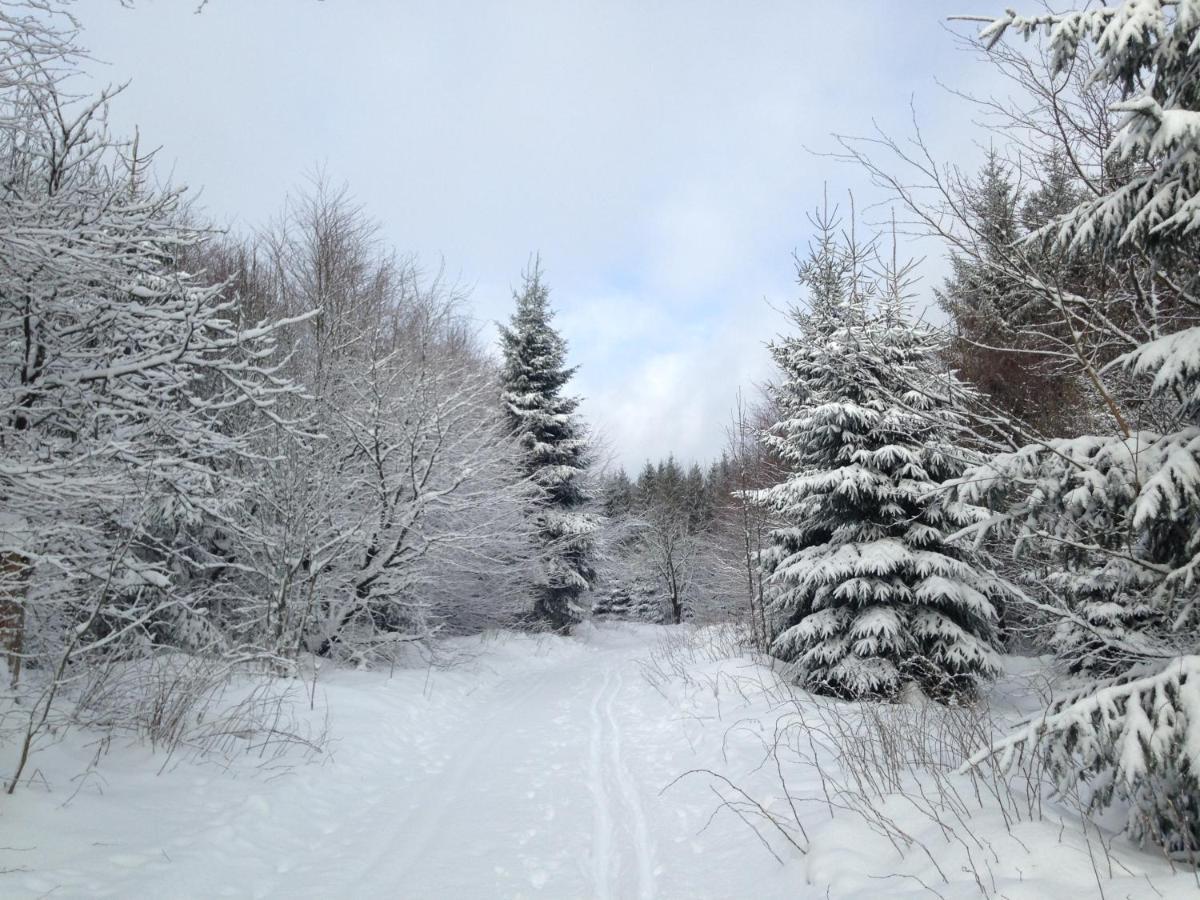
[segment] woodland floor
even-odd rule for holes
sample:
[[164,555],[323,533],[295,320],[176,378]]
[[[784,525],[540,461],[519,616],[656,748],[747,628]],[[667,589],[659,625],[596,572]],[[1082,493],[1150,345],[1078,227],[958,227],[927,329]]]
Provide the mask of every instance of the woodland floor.
[[[1095,865],[1083,838],[1058,820],[1022,823],[1015,837],[981,809],[977,827],[984,840],[972,855],[928,822],[903,823],[939,857],[941,875],[919,850],[904,857],[856,816],[834,817],[819,804],[800,807],[808,837],[803,855],[760,822],[758,834],[713,793],[731,791],[711,774],[690,775],[668,788],[686,770],[709,769],[733,780],[782,816],[786,807],[772,763],[764,766],[764,735],[770,734],[784,688],[769,669],[743,656],[697,643],[697,632],[630,625],[586,626],[572,639],[501,635],[452,644],[456,666],[377,672],[340,671],[318,678],[310,711],[309,686],[297,689],[295,726],[328,730],[328,750],[313,762],[283,756],[266,764],[249,753],[218,762],[184,756],[165,762],[142,745],[113,743],[94,767],[98,745],[75,733],[39,752],[29,784],[0,801],[0,893],[4,897],[194,897],[615,898],[967,896],[1039,897],[1098,896]],[[1172,876],[1161,859],[1118,845],[1116,881],[1106,881],[1106,896],[1190,896],[1199,889],[1187,876]],[[812,773],[797,772],[793,792],[818,797]]]

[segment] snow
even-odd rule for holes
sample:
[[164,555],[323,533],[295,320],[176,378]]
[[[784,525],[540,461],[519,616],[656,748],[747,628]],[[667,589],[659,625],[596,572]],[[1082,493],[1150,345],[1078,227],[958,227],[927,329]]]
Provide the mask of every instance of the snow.
[[[384,672],[321,669],[312,710],[303,686],[295,714],[332,737],[326,758],[311,762],[234,757],[227,765],[181,758],[168,763],[145,748],[115,741],[95,769],[96,735],[72,732],[34,757],[32,781],[0,805],[0,893],[7,897],[513,897],[681,898],[910,897],[977,897],[980,877],[989,895],[1016,898],[1091,896],[1097,891],[1094,864],[1109,867],[1093,829],[1089,842],[1071,817],[1047,804],[1045,819],[1007,827],[994,802],[974,807],[968,826],[954,822],[949,832],[922,812],[917,790],[889,795],[878,808],[915,842],[904,855],[858,812],[828,809],[817,769],[785,755],[783,772],[806,833],[793,846],[760,820],[760,837],[715,795],[737,800],[732,783],[786,822],[790,814],[775,768],[764,752],[783,723],[802,723],[819,748],[833,718],[874,709],[906,711],[917,707],[864,707],[821,701],[788,687],[776,673],[733,646],[728,629],[587,624],[572,638],[501,633],[446,641],[442,649],[462,660],[452,667]],[[1196,881],[1109,834],[1115,877],[1105,894],[1122,897],[1194,897]],[[1037,662],[1017,659],[996,691],[1001,714],[1016,717],[1036,709]],[[832,777],[845,777],[849,745],[821,758]]]
[[1172,391],[1183,397],[1185,401],[1194,403],[1200,400],[1200,374],[1197,370],[1200,357],[1200,327],[1190,327],[1142,344],[1133,351],[1118,358],[1113,365],[1123,365],[1137,375],[1153,375],[1152,392],[1158,396]]

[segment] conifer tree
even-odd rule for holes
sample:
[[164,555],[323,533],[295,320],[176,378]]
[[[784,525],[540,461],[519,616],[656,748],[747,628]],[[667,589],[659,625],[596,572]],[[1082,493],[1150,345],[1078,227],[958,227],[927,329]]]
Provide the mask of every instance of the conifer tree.
[[771,652],[792,664],[800,682],[812,690],[850,698],[892,698],[911,684],[940,699],[971,693],[979,679],[993,674],[996,605],[1007,589],[969,550],[948,543],[947,536],[973,521],[973,509],[945,499],[938,486],[962,467],[950,444],[957,415],[946,386],[932,378],[933,348],[929,339],[905,319],[896,278],[882,304],[871,302],[876,287],[862,276],[860,248],[836,240],[837,224],[828,214],[820,218],[821,236],[800,272],[800,282],[809,289],[809,312],[793,311],[798,333],[771,346],[784,380],[773,392],[783,417],[765,436],[765,442],[792,470],[785,482],[749,495],[753,501],[788,523],[774,532],[761,560],[769,588],[767,602],[773,633]]
[[535,602],[535,617],[557,630],[566,630],[579,619],[579,595],[591,588],[594,576],[592,561],[596,521],[585,510],[590,500],[584,481],[589,461],[587,437],[576,415],[579,399],[563,394],[576,369],[565,366],[567,343],[552,326],[553,311],[538,262],[524,274],[521,290],[515,294],[516,310],[507,327],[501,326],[500,332],[504,363],[502,373],[502,403],[524,451],[526,473],[543,490],[543,498],[534,512],[546,562],[546,571]]
[[640,502],[645,503],[650,498],[656,496],[658,491],[657,480],[658,469],[648,459],[638,477],[636,484]]
[[[1064,791],[1086,781],[1092,807],[1123,806],[1134,838],[1156,842],[1176,859],[1200,860],[1200,609],[1196,588],[1200,557],[1200,328],[1196,324],[1200,278],[1196,265],[1200,216],[1200,127],[1197,123],[1200,82],[1196,66],[1200,27],[1196,4],[1161,0],[1127,0],[1077,11],[1022,16],[1010,11],[987,25],[980,38],[990,48],[1010,30],[1029,38],[1044,35],[1056,75],[1073,66],[1085,47],[1095,54],[1093,79],[1122,93],[1110,110],[1121,117],[1104,162],[1129,168],[1124,178],[1101,185],[1029,236],[1077,264],[1105,251],[1134,261],[1126,278],[1109,291],[1104,320],[1091,325],[1101,339],[1125,352],[1093,365],[1092,383],[1109,408],[1115,431],[1047,441],[995,456],[965,476],[960,493],[970,500],[991,499],[1001,510],[994,521],[1013,529],[1019,546],[1044,543],[1071,548],[1072,565],[1060,575],[1069,602],[1037,604],[1038,611],[1060,621],[1059,643],[1080,650],[1075,668],[1103,675],[1057,701],[974,761],[998,754],[1003,763],[1037,744]],[[1099,292],[1071,298],[1074,310],[1101,305]],[[1118,373],[1131,381],[1121,393],[1108,386]]]
[[698,463],[694,463],[689,469],[684,484],[689,526],[694,530],[700,530],[705,528],[710,524],[714,514],[713,504],[705,483],[704,475]]
[[609,520],[629,515],[635,503],[635,486],[623,468],[610,476],[604,481],[602,502],[604,514]]
[[[1024,222],[1038,220],[1063,202],[1061,194],[1070,193],[1072,184],[1061,160],[1053,157],[1046,161],[1046,184],[1024,199],[1007,167],[994,150],[990,152],[977,178],[963,187],[962,208],[966,217],[964,248],[951,254],[951,274],[937,295],[938,303],[950,318],[954,336],[947,348],[947,359],[960,376],[983,394],[1000,415],[1040,434],[1052,434],[1074,415],[1078,419],[1080,387],[1073,375],[1055,366],[1043,352],[1056,348],[1046,331],[1044,313],[1036,308],[1040,292],[1027,283],[1030,276],[1051,284],[1064,279],[1058,259],[1029,247],[1019,248],[1015,245],[1026,232]],[[1046,396],[1060,397],[1061,403],[1045,403]]]

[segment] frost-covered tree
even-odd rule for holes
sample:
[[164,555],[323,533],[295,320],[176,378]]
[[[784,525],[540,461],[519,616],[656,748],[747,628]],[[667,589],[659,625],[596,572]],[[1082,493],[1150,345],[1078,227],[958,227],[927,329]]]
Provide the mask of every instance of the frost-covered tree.
[[342,190],[319,178],[311,189],[292,199],[284,216],[256,242],[264,273],[249,304],[283,312],[313,303],[321,312],[297,333],[288,368],[309,393],[303,402],[319,435],[299,439],[274,432],[259,437],[262,456],[271,461],[258,472],[245,523],[231,537],[231,552],[240,562],[243,583],[230,603],[237,632],[285,657],[304,650],[365,663],[423,643],[441,629],[465,630],[504,619],[528,592],[536,548],[522,509],[534,492],[521,470],[519,448],[494,400],[495,369],[458,307],[462,297],[437,278],[425,278],[411,261],[399,260],[378,243],[376,226]]
[[1089,302],[1107,315],[1093,324],[1104,340],[1124,351],[1088,374],[1112,413],[1114,432],[1063,438],[1000,455],[964,477],[963,497],[993,499],[1019,540],[1066,547],[1072,564],[1060,577],[1062,596],[1036,606],[1059,625],[1059,639],[1077,650],[1078,668],[1112,676],[1079,689],[994,748],[1005,757],[1040,742],[1064,788],[1085,780],[1094,806],[1119,803],[1128,810],[1131,833],[1194,863],[1200,850],[1200,671],[1197,661],[1197,569],[1200,565],[1200,308],[1195,262],[1200,211],[1200,75],[1197,68],[1200,8],[1195,2],[1129,1],[1080,11],[1023,17],[1011,12],[986,26],[981,38],[993,47],[1009,29],[1028,37],[1045,34],[1055,70],[1067,70],[1089,51],[1095,56],[1091,80],[1111,87],[1122,96],[1111,108],[1121,118],[1106,153],[1110,162],[1126,166],[1121,180],[1093,183],[1084,199],[1034,234],[1068,257],[1094,255],[1099,248],[1123,254],[1138,263],[1117,294],[1101,304],[1086,296],[1071,298],[1071,306],[1085,310]]
[[[302,416],[290,416],[282,403],[297,390],[280,371],[276,343],[281,326],[301,322],[306,315],[270,322],[244,322],[232,296],[185,267],[184,259],[205,237],[186,221],[179,191],[148,188],[137,146],[109,137],[103,116],[113,94],[84,98],[66,79],[78,55],[50,6],[13,8],[0,8],[0,557],[0,583],[7,647],[36,664],[39,684],[17,773],[60,688],[94,662],[144,656],[161,644],[221,651],[225,646],[210,614],[213,591],[201,538],[236,519],[247,488],[236,463],[254,458],[253,428],[302,429]],[[235,416],[250,426],[228,428]]]
[[959,416],[951,392],[958,389],[952,377],[934,374],[935,351],[928,335],[905,317],[901,300],[903,273],[892,271],[877,285],[863,272],[864,251],[851,240],[839,241],[833,216],[818,216],[819,238],[798,276],[809,292],[808,311],[792,310],[797,332],[770,347],[783,379],[773,392],[783,417],[765,435],[766,444],[791,468],[786,480],[750,496],[787,524],[773,531],[761,561],[767,578],[767,614],[772,626],[771,653],[791,663],[801,683],[810,689],[850,698],[891,698],[911,685],[942,699],[973,692],[979,680],[994,674],[996,607],[1006,588],[971,551],[948,541],[949,535],[974,520],[974,510],[946,497],[939,484],[959,472],[961,455],[952,445]]
[[597,597],[593,604],[592,615],[626,617],[668,623],[729,621],[739,603],[744,604],[745,582],[742,535],[713,516],[702,520],[696,515],[699,502],[709,495],[708,486],[696,493],[692,475],[684,475],[671,458],[649,468],[653,475],[638,482],[653,489],[644,492],[620,476],[608,480],[608,486],[624,493],[623,488],[629,486],[628,501],[613,505],[598,536]]
[[[0,164],[4,165],[0,337],[0,440],[4,453],[0,492],[7,512],[24,520],[32,568],[65,579],[50,593],[63,602],[74,584],[87,594],[118,554],[113,547],[131,541],[123,565],[170,581],[184,557],[173,541],[188,541],[181,524],[218,520],[235,508],[242,489],[230,477],[229,459],[252,453],[246,438],[223,427],[232,410],[246,410],[261,421],[290,426],[277,412],[280,398],[295,390],[278,372],[274,342],[281,323],[243,326],[233,300],[177,265],[183,252],[204,238],[183,221],[179,193],[144,190],[136,176],[136,147],[110,140],[98,115],[110,97],[74,102],[64,98],[55,70],[36,68],[7,107],[27,110],[28,118],[0,132]],[[145,598],[140,577],[114,575],[135,610]],[[191,611],[187,603],[171,602],[167,614],[182,629]],[[138,497],[145,500],[142,518],[130,518]],[[143,619],[127,610],[117,618]]]
[[[728,497],[729,462],[727,458],[709,468],[710,478],[697,462],[684,469],[672,455],[655,463],[647,461],[635,484],[623,471],[606,479],[605,488],[607,521],[602,535],[602,554],[605,558],[600,580],[614,586],[619,595],[629,598],[651,586],[660,608],[654,619],[668,622],[727,620],[745,593],[745,578],[743,537],[733,523],[717,515],[721,497]],[[597,613],[604,614],[612,605],[602,600]]]
[[638,531],[640,546],[657,582],[661,585],[669,608],[670,621],[676,624],[682,622],[686,607],[690,601],[702,548],[701,537],[689,522],[686,510],[674,505],[661,505],[644,510]]
[[589,455],[587,436],[576,414],[579,400],[563,393],[576,369],[566,366],[566,342],[552,325],[553,309],[538,263],[525,273],[521,290],[514,295],[516,309],[508,326],[501,326],[503,407],[523,450],[525,471],[544,493],[544,498],[532,510],[545,552],[546,572],[535,602],[534,615],[554,629],[565,630],[579,619],[581,594],[591,588],[594,575],[592,559],[596,520],[587,510],[590,498],[585,481]]

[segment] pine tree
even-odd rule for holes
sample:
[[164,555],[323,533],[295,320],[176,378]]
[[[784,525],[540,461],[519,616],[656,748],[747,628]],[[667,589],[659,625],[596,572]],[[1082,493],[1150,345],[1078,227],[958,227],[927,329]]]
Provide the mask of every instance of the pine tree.
[[[954,336],[946,350],[951,366],[986,397],[997,413],[1041,434],[1055,434],[1079,409],[1080,387],[1074,377],[1053,366],[1042,352],[1055,347],[1046,338],[1044,323],[1031,330],[1031,321],[1039,318],[1036,308],[1040,292],[1029,285],[1028,278],[1035,277],[1048,284],[1058,283],[1062,275],[1056,255],[1038,253],[1035,248],[1016,246],[1026,230],[1023,223],[1048,214],[1074,186],[1061,159],[1051,158],[1046,161],[1046,184],[1024,199],[996,150],[991,150],[976,179],[965,186],[962,204],[966,216],[963,248],[951,254],[951,273],[936,298],[950,318]],[[1046,396],[1062,398],[1058,403],[1044,403]]]
[[[1200,333],[1196,323],[1200,213],[1200,78],[1196,66],[1200,19],[1195,2],[1129,0],[1079,11],[1020,16],[1011,11],[986,26],[980,37],[990,48],[1010,29],[1026,37],[1045,34],[1056,74],[1074,65],[1085,44],[1095,53],[1093,78],[1123,93],[1111,111],[1122,116],[1105,163],[1128,167],[1122,179],[1105,183],[1030,236],[1076,262],[1103,252],[1127,254],[1138,265],[1104,308],[1107,318],[1095,326],[1112,345],[1129,348],[1106,367],[1122,371],[1142,393],[1117,394],[1096,378],[1118,432],[1059,439],[996,456],[964,477],[961,493],[969,500],[990,496],[1015,527],[1018,543],[1043,542],[1069,546],[1077,559],[1067,576],[1089,607],[1044,605],[1041,611],[1062,621],[1066,638],[1085,637],[1084,651],[1113,677],[1098,679],[1057,702],[975,760],[998,754],[1004,762],[1037,743],[1064,791],[1086,780],[1091,805],[1102,808],[1119,801],[1129,812],[1128,825],[1134,837],[1155,842],[1172,855],[1195,863],[1200,857],[1200,615],[1195,576],[1200,566]],[[1141,410],[1155,409],[1156,431],[1135,429]],[[1090,611],[1108,603],[1108,614],[1097,622]]]
[[620,518],[629,514],[633,508],[635,501],[635,486],[623,468],[606,479],[604,483],[602,504],[605,517],[612,519]]
[[539,265],[535,263],[524,275],[521,291],[515,294],[516,310],[507,327],[501,326],[503,405],[524,450],[526,473],[544,491],[544,498],[534,512],[547,563],[546,575],[535,602],[535,616],[556,630],[566,630],[579,619],[579,595],[591,588],[594,577],[592,561],[596,520],[585,511],[590,499],[584,483],[589,460],[587,438],[576,414],[579,400],[562,393],[576,370],[565,366],[567,343],[552,326],[553,311]]
[[948,445],[956,413],[947,393],[930,375],[934,351],[928,338],[904,318],[897,294],[881,305],[871,303],[872,285],[865,283],[859,268],[860,249],[833,241],[836,225],[828,215],[821,219],[822,235],[799,274],[809,293],[809,312],[793,311],[798,333],[771,346],[785,380],[773,391],[783,417],[765,436],[765,442],[792,470],[785,482],[751,494],[752,500],[788,523],[771,533],[771,544],[761,559],[769,587],[768,612],[773,628],[772,653],[792,664],[800,681],[810,689],[849,698],[892,698],[911,684],[940,699],[973,692],[976,682],[996,671],[993,646],[997,601],[1006,593],[1003,583],[979,564],[970,551],[949,543],[946,536],[973,521],[973,509],[945,500],[937,487],[962,467]]

